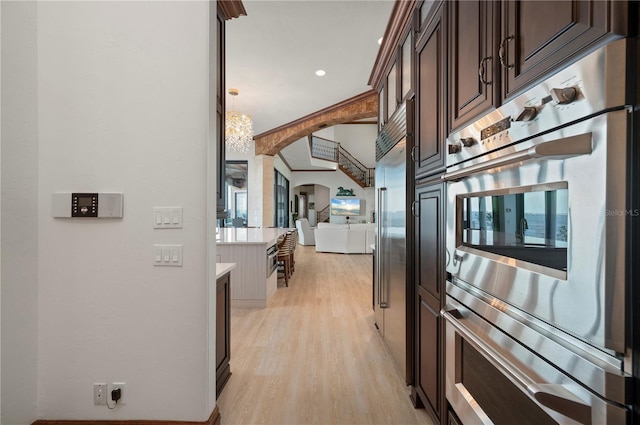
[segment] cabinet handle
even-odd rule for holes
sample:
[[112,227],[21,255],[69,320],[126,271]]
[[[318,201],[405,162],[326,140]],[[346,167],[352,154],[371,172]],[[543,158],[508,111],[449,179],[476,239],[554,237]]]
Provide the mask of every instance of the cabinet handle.
[[511,69],[515,67],[515,65],[511,64],[506,64],[505,61],[505,52],[506,44],[510,41],[514,40],[515,37],[512,35],[507,37],[500,43],[499,52],[499,59],[502,66],[507,69]]
[[415,154],[417,146],[414,145],[411,150],[411,154],[410,155],[413,162],[417,162]]
[[481,83],[485,85],[491,85],[493,81],[487,81],[486,78],[486,65],[485,67],[486,62],[492,59],[491,55],[482,59],[479,66],[478,73]]
[[418,203],[418,201],[413,201],[411,205],[411,210],[413,218],[414,217],[418,217],[417,209],[416,206]]

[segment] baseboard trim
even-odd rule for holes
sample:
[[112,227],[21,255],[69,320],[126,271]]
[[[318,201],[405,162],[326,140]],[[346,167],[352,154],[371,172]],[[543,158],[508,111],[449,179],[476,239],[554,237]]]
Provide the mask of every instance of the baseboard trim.
[[194,421],[178,421],[156,420],[47,420],[43,419],[37,420],[31,425],[115,425],[152,425],[156,424],[161,425],[221,425],[221,417],[217,404],[207,421],[202,422]]

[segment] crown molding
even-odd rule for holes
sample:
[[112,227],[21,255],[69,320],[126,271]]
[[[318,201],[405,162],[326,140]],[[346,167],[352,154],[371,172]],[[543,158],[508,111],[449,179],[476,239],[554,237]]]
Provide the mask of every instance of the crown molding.
[[395,53],[401,37],[411,20],[417,1],[415,0],[396,0],[383,37],[383,41],[379,49],[368,83],[373,88],[377,90],[384,78],[386,69]]
[[242,16],[247,16],[247,13],[241,0],[217,0],[217,7],[222,13],[224,20],[228,20]]

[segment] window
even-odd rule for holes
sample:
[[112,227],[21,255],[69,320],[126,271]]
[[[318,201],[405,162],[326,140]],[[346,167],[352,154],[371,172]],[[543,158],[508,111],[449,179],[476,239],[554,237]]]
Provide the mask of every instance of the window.
[[277,170],[275,170],[274,198],[275,200],[275,221],[274,225],[277,227],[289,227],[289,181]]
[[246,227],[248,218],[248,161],[226,161],[225,168],[226,211],[227,217],[224,223],[224,227]]
[[567,267],[568,223],[568,189],[565,183],[555,183],[541,188],[537,187],[518,188],[505,193],[490,193],[462,198],[462,245],[495,254],[565,271]]

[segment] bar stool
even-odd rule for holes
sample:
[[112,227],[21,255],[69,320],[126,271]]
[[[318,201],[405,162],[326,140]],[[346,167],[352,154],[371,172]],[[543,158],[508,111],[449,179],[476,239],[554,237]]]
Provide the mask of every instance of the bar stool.
[[295,270],[295,250],[297,246],[298,238],[298,233],[297,229],[294,229],[287,233],[290,233],[292,247],[291,248],[291,254],[292,274]]
[[282,271],[284,276],[285,282],[285,286],[289,287],[288,286],[288,282],[291,275],[293,271],[292,268],[292,248],[291,237],[289,233],[287,233],[278,248],[279,249],[277,258],[278,264],[278,271]]

